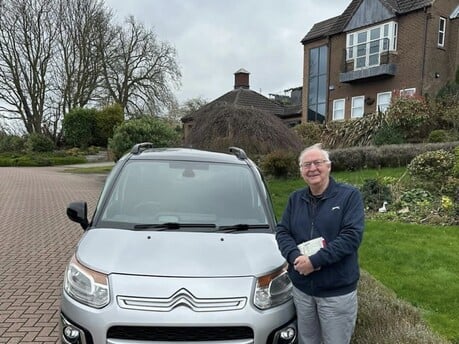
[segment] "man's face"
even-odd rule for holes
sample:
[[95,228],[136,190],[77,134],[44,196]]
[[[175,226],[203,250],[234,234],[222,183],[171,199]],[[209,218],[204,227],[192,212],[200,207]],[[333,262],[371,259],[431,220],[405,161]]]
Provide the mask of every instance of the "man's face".
[[319,150],[314,149],[304,154],[301,160],[300,169],[301,174],[303,178],[308,185],[312,187],[319,187],[328,183],[331,167],[330,162],[325,160],[323,153]]

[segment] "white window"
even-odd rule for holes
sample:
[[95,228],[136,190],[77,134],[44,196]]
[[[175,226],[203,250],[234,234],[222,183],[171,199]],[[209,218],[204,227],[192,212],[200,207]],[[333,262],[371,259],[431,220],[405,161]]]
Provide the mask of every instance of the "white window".
[[345,99],[337,99],[333,101],[333,120],[342,120],[344,119],[345,103]]
[[383,92],[377,94],[377,100],[376,111],[378,111],[385,112],[389,106],[390,104],[392,93],[393,92]]
[[438,40],[438,46],[440,47],[444,47],[445,43],[446,24],[446,18],[442,17],[440,17],[439,21]]
[[397,22],[389,22],[384,24],[371,27],[364,30],[347,34],[347,42],[346,46],[347,56],[347,61],[354,61],[354,70],[362,69],[380,65],[381,61],[380,62],[381,53],[391,51],[395,51],[397,46]]
[[358,118],[363,117],[364,111],[364,96],[358,96],[352,98],[351,114],[351,118]]
[[416,92],[416,88],[407,88],[405,89],[401,89],[400,92],[400,96],[403,97],[412,97],[414,96]]

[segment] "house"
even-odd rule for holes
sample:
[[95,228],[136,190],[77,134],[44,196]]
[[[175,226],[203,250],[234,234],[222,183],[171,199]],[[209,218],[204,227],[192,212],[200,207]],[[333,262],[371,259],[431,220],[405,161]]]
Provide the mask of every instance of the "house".
[[459,0],[352,0],[341,15],[315,24],[302,40],[304,52],[303,80],[302,121],[325,121],[349,119],[362,117],[366,113],[386,110],[392,98],[398,95],[407,96],[417,95],[424,96],[435,96],[444,85],[455,80],[455,75],[459,65]]
[[[250,73],[246,70],[242,68],[234,72],[234,89],[233,89],[212,101],[204,106],[211,106],[216,103],[223,103],[256,108],[270,114],[275,115],[282,119],[287,126],[292,126],[301,122],[301,87],[291,89],[291,96],[280,96],[274,95],[273,99],[268,98],[261,94],[255,91],[250,89],[250,84],[249,79]],[[184,128],[184,138],[187,138],[194,123],[194,114],[185,115],[181,120]]]

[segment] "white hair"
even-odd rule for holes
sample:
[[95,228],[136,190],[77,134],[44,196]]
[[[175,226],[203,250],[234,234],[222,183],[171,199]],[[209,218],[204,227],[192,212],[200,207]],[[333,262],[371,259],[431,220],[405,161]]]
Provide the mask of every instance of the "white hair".
[[329,152],[326,150],[322,148],[322,144],[321,143],[317,143],[304,149],[300,154],[298,159],[300,164],[301,164],[303,156],[310,151],[315,150],[319,150],[323,155],[325,160],[330,161],[329,156]]

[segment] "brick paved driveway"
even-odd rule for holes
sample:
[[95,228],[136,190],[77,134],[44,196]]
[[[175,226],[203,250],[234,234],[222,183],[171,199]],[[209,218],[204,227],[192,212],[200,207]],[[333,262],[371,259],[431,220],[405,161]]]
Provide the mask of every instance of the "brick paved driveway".
[[63,168],[9,168],[1,167],[0,172],[0,343],[58,343],[58,313],[64,269],[82,232],[81,227],[66,217],[65,210],[68,203],[77,200],[87,200],[88,210],[92,214],[104,180],[103,176],[69,174],[62,172]]

